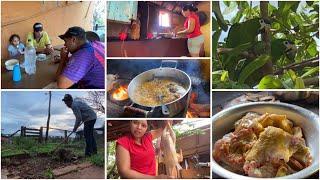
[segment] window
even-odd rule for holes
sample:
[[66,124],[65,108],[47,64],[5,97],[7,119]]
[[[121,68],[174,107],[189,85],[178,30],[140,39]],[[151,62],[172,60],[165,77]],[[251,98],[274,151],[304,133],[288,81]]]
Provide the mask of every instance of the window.
[[160,11],[159,14],[159,26],[162,27],[170,27],[170,18],[169,13],[163,12],[165,11]]

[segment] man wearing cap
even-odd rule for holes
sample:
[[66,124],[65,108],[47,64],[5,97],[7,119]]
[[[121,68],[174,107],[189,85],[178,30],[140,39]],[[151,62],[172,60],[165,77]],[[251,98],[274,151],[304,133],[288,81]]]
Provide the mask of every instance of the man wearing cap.
[[74,133],[78,128],[79,127],[81,122],[85,123],[84,124],[84,135],[86,143],[85,154],[86,156],[90,156],[97,153],[97,147],[96,142],[94,138],[94,125],[96,121],[97,117],[96,113],[93,110],[93,109],[80,99],[76,98],[74,100],[70,94],[65,94],[64,98],[61,100],[65,102],[65,103],[67,107],[71,108],[76,118],[75,124],[73,130]]
[[37,53],[43,53],[50,54],[54,52],[54,50],[51,44],[51,42],[47,32],[43,31],[43,25],[40,23],[35,23],[33,26],[33,32],[29,32],[27,35],[27,40],[26,45],[29,46],[33,46],[36,50]]
[[[94,47],[87,41],[84,29],[80,27],[75,26],[68,29],[65,34],[58,36],[65,41],[64,47],[61,50],[60,54],[61,60],[57,72],[57,83],[59,88],[75,88],[98,89],[104,89],[105,80],[104,71],[104,61],[100,62],[96,55],[97,52],[102,53],[103,58],[104,60],[104,51],[102,52]],[[69,58],[69,52],[71,55]]]

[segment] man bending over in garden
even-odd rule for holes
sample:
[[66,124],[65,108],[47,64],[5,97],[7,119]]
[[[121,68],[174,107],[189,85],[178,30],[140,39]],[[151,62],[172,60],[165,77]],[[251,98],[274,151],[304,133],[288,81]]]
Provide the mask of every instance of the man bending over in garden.
[[61,100],[65,102],[65,103],[67,107],[71,108],[76,118],[75,124],[72,132],[76,132],[82,121],[84,124],[84,135],[86,143],[85,154],[85,156],[90,156],[93,154],[97,154],[97,147],[96,142],[94,138],[94,125],[96,121],[97,117],[96,113],[93,110],[93,109],[80,99],[78,98],[73,99],[73,97],[69,94],[65,94],[64,98]]

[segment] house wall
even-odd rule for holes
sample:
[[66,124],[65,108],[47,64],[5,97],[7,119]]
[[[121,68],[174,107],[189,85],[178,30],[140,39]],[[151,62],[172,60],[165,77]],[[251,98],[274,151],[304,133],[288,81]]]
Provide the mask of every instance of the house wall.
[[44,25],[44,30],[48,33],[51,40],[53,46],[60,45],[65,42],[59,38],[58,39],[58,35],[62,34],[70,27],[74,26],[78,26],[82,27],[86,30],[92,30],[93,28],[92,24],[93,20],[93,12],[94,6],[93,2],[84,1],[80,2],[76,1],[77,2],[66,1],[68,2],[46,1],[16,1],[12,2],[1,2],[1,29],[2,27],[1,35],[1,54],[1,58],[4,59],[8,58],[7,46],[9,45],[9,37],[13,34],[18,34],[25,45],[26,39],[26,33],[33,31],[32,27],[35,22],[40,22]]

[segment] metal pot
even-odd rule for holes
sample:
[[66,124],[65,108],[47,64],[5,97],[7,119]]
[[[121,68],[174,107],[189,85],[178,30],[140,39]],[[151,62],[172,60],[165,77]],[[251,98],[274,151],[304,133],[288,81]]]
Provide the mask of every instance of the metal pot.
[[[189,104],[189,100],[191,92],[191,80],[189,76],[184,72],[178,69],[177,68],[177,61],[171,60],[163,60],[159,68],[149,70],[142,73],[136,76],[129,84],[128,89],[128,93],[129,97],[132,102],[131,106],[126,106],[125,109],[131,109],[137,111],[141,113],[146,117],[153,117],[157,116],[157,112],[160,112],[162,116],[167,117],[173,117],[184,110],[186,111]],[[165,78],[172,79],[182,84],[182,86],[186,89],[186,93],[179,98],[171,102],[164,104],[160,106],[147,106],[140,104],[135,100],[133,95],[137,87],[142,83],[156,78]],[[164,67],[164,63],[174,64],[174,67]],[[140,108],[133,107],[135,104],[139,105]]]
[[[302,170],[290,175],[281,178],[298,179],[305,178],[315,173],[319,168],[319,116],[308,110],[298,106],[284,103],[276,103],[258,102],[256,103],[248,103],[234,106],[224,110],[218,113],[212,117],[213,126],[212,133],[212,141],[213,145],[226,134],[230,132],[234,127],[234,123],[238,120],[248,112],[254,112],[262,114],[267,113],[281,114],[286,115],[288,119],[292,121],[296,126],[301,126],[307,146],[310,148],[310,152],[313,158],[312,164],[308,167]],[[243,176],[232,172],[226,169],[221,166],[212,158],[212,169],[214,173],[220,176],[225,178],[238,179],[247,179],[252,177]]]

